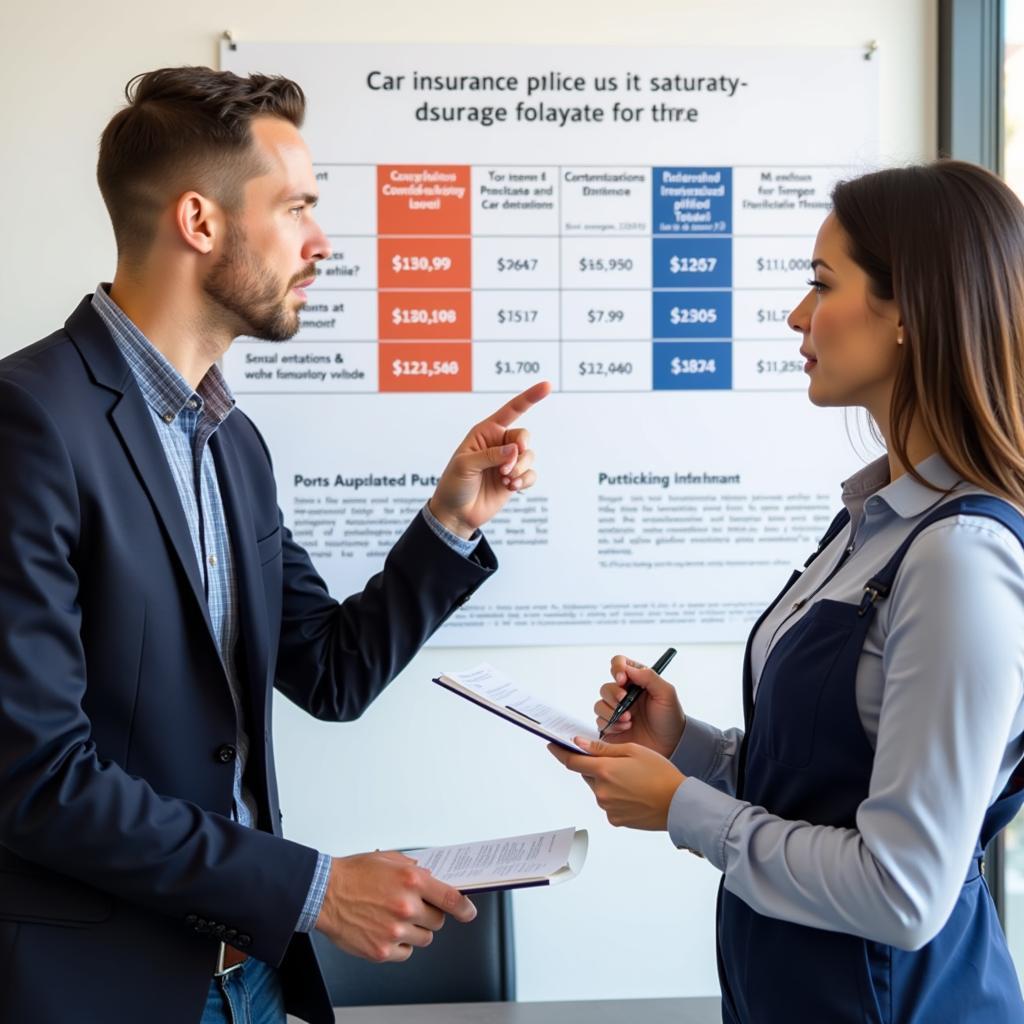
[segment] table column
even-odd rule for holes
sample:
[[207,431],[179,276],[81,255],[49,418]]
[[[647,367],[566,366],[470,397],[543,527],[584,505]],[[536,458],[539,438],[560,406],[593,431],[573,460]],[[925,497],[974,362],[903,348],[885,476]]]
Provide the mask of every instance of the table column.
[[814,240],[818,227],[831,208],[830,193],[833,183],[848,171],[843,167],[737,167],[734,172],[736,204],[733,245],[734,277],[734,387],[738,390],[803,390],[807,384],[799,351],[800,338],[787,327],[787,317],[808,291]]
[[388,165],[377,168],[379,380],[381,392],[470,391],[472,386],[471,336],[472,332],[470,224],[470,168],[465,166]]
[[472,170],[473,292],[473,391],[518,391],[541,379],[549,379],[557,389],[560,385],[559,348],[559,271],[558,254],[557,167],[477,166]]
[[562,389],[578,391],[649,391],[651,379],[651,334],[650,169],[636,167],[564,167],[560,169],[562,315]]
[[373,165],[316,164],[314,168],[320,200],[314,215],[331,242],[332,255],[317,266],[315,283],[309,289],[307,303],[301,312],[298,334],[284,345],[240,337],[225,354],[224,369],[235,393],[336,393],[376,391],[378,386],[377,336],[376,169]]
[[655,390],[731,389],[732,385],[732,238],[732,207],[731,168],[714,167],[655,167],[652,199],[654,232],[653,250],[653,386]]

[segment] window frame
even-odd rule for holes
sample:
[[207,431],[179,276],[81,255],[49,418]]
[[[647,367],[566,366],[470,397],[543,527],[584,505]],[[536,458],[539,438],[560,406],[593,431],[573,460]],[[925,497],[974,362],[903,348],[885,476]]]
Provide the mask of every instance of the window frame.
[[[1004,122],[1003,69],[1005,50],[1005,0],[939,0],[938,123],[938,155],[973,162],[1002,175],[1004,168]],[[1006,929],[1006,899],[1004,837],[1001,832],[987,847],[984,859],[986,881],[992,894],[1001,925]]]
[[938,142],[940,155],[966,160],[982,165],[999,174],[1003,172],[1003,64],[1005,44],[1005,0],[939,0]]

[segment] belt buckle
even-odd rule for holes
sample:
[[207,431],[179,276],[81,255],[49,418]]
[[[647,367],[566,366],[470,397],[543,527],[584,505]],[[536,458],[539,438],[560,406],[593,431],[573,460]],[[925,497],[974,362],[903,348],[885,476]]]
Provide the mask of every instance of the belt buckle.
[[214,979],[226,976],[242,967],[245,961],[241,961],[228,967],[224,965],[226,953],[226,944],[220,941],[219,946],[216,968],[213,975]]

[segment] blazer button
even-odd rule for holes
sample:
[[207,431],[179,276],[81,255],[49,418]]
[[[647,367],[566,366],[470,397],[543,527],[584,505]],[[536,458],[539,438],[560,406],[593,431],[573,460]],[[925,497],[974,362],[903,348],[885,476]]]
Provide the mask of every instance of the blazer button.
[[217,761],[221,763],[226,764],[233,762],[237,755],[237,751],[236,747],[230,744],[224,744],[217,748],[215,756]]

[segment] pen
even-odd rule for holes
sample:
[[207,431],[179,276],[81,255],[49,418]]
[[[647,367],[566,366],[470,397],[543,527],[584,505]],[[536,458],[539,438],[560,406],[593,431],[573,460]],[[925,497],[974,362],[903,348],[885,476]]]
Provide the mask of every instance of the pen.
[[[640,695],[644,692],[643,688],[628,682],[625,695],[614,710],[612,715],[606,724],[599,732],[599,737],[603,738],[605,733],[622,715],[625,711],[629,709]],[[653,672],[660,675],[672,660],[677,653],[675,649],[670,647],[659,658],[652,667]]]

